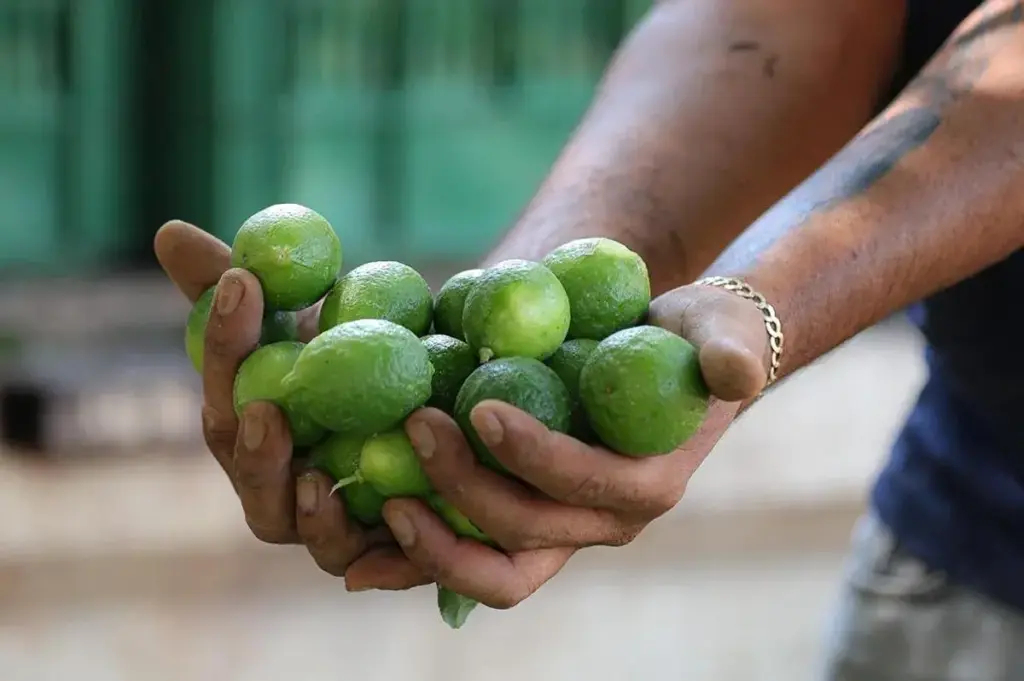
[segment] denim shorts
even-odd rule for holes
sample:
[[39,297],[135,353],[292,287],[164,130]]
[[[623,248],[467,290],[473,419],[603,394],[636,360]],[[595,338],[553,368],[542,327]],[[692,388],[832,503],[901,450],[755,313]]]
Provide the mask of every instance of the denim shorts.
[[952,582],[947,576],[908,554],[885,526],[872,515],[861,519],[855,532],[844,592],[828,639],[826,668],[821,677],[826,681],[1024,681],[1024,615]]

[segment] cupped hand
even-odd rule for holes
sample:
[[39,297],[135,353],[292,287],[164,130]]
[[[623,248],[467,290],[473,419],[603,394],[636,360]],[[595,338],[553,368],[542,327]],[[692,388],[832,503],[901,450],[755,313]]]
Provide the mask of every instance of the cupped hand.
[[[665,294],[652,303],[650,322],[680,334],[698,348],[701,369],[713,397],[707,417],[698,432],[671,455],[632,459],[549,430],[527,413],[497,401],[481,402],[470,414],[474,427],[496,457],[517,479],[499,475],[479,463],[456,423],[441,411],[424,408],[410,417],[405,427],[436,490],[494,540],[502,550],[456,536],[423,502],[410,499],[390,500],[383,511],[390,529],[413,565],[442,586],[496,608],[510,608],[528,597],[561,569],[577,549],[594,545],[621,546],[634,540],[645,526],[674,507],[683,495],[690,478],[721,437],[746,400],[756,397],[766,384],[767,337],[762,315],[750,302],[724,290],[690,285]],[[353,570],[348,581],[359,588],[389,588],[374,573]]]
[[[347,517],[341,495],[330,495],[332,480],[318,471],[298,469],[295,463],[287,420],[274,404],[258,402],[247,406],[239,420],[233,407],[233,384],[239,365],[258,345],[264,308],[262,290],[256,277],[244,270],[230,268],[230,249],[222,241],[189,224],[175,221],[163,225],[154,239],[156,257],[171,280],[192,303],[211,286],[217,286],[206,333],[203,367],[203,432],[208,448],[227,474],[239,498],[247,524],[257,538],[271,544],[304,544],[318,565],[327,572],[341,577],[355,564],[360,574],[373,573],[382,588],[405,588],[430,582],[395,546],[386,527],[369,533]],[[306,341],[317,334],[317,306],[298,313],[300,337]]]

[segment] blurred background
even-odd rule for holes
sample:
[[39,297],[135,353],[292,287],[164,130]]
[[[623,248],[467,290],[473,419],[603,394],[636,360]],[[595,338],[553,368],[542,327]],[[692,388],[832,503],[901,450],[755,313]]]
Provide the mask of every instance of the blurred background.
[[826,639],[828,614],[838,593],[845,544],[867,487],[922,379],[918,337],[898,318],[869,331],[777,389],[737,424],[695,478],[683,503],[626,549],[584,551],[539,594],[511,612],[478,611],[461,632],[447,631],[434,609],[432,588],[399,594],[346,594],[340,582],[320,573],[300,548],[263,546],[249,535],[229,485],[203,448],[199,427],[199,383],[183,353],[182,338],[187,305],[160,276],[150,250],[155,228],[170,218],[190,220],[229,241],[245,217],[274,202],[302,202],[327,216],[343,239],[347,268],[374,259],[400,259],[420,269],[434,286],[473,263],[517,216],[578,121],[612,52],[651,3],[634,0],[0,0],[0,669],[4,681],[360,679],[558,679],[691,678],[709,681],[812,681]]

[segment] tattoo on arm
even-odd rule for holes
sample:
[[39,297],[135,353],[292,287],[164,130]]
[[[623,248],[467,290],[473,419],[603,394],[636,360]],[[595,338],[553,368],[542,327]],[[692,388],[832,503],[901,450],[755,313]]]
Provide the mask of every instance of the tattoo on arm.
[[924,72],[907,87],[907,93],[918,97],[920,103],[911,108],[880,120],[865,131],[836,160],[837,171],[830,180],[834,189],[829,198],[814,209],[826,208],[838,202],[861,194],[890,172],[903,157],[924,144],[941,125],[944,114],[951,105],[970,92],[988,67],[992,54],[998,47],[999,40],[991,40],[1024,23],[1024,0],[1019,0],[1009,7],[993,12],[947,43],[948,57]]
[[1018,0],[1009,7],[1003,5],[948,42],[945,48],[946,56],[928,67],[904,90],[905,94],[916,98],[913,107],[877,119],[826,165],[758,221],[758,229],[750,230],[740,238],[733,252],[725,254],[724,265],[735,255],[756,253],[767,248],[785,233],[817,213],[827,211],[862,194],[891,172],[904,157],[924,145],[941,126],[944,116],[955,103],[970,92],[987,68],[992,56],[1014,29],[1024,24],[1024,0]]

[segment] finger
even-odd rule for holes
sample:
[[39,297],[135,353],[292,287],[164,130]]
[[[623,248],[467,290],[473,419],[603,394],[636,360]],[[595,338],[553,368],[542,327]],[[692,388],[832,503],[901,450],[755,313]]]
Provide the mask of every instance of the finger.
[[502,609],[511,608],[532,594],[560,570],[576,550],[571,548],[544,549],[507,555],[476,541],[457,538],[445,524],[418,499],[394,499],[385,504],[384,514],[387,522],[404,553],[414,565],[440,585],[493,608]]
[[705,286],[688,286],[671,291],[652,302],[650,321],[680,334],[698,348],[702,374],[712,394],[723,401],[734,402],[756,397],[764,388],[767,380],[768,337],[763,316],[752,301],[740,297],[729,291]]
[[422,409],[407,419],[406,429],[434,489],[507,552],[566,546],[621,545],[633,539],[639,531],[638,527],[624,525],[612,512],[606,510],[571,506],[538,496],[510,478],[497,474],[479,463],[455,422],[437,409]]
[[230,249],[224,242],[194,226],[175,219],[163,225],[157,232],[154,238],[154,250],[158,261],[170,279],[189,300],[193,302],[206,290],[217,283],[222,275],[230,266]]
[[550,430],[530,415],[505,403],[488,399],[477,405],[469,415],[474,428],[496,458],[515,475],[555,500],[571,505],[606,509],[648,520],[655,518],[671,509],[682,495],[688,480],[684,462],[674,455],[640,458],[622,456],[601,448],[589,446],[567,435]]
[[399,547],[392,545],[372,548],[354,561],[344,574],[346,589],[352,592],[373,589],[394,591],[405,590],[432,583],[431,578],[426,575],[412,563]]
[[287,423],[281,411],[271,403],[250,403],[245,409],[236,443],[233,466],[233,477],[247,523],[255,536],[262,541],[275,544],[294,543],[298,541],[295,516],[295,501],[296,487],[291,469],[292,445]]
[[341,494],[331,495],[332,480],[320,471],[310,470],[299,477],[295,487],[295,505],[292,510],[296,521],[298,535],[319,567],[330,574],[342,577],[354,559],[367,549],[368,538],[358,525],[347,517]]
[[233,269],[226,272],[217,285],[217,290],[207,326],[204,353],[203,379],[204,401],[204,432],[208,446],[228,473],[232,473],[232,461],[238,423],[234,412],[233,395],[234,379],[241,361],[257,346],[261,330],[261,320],[263,304],[261,287],[254,276],[243,270]]

